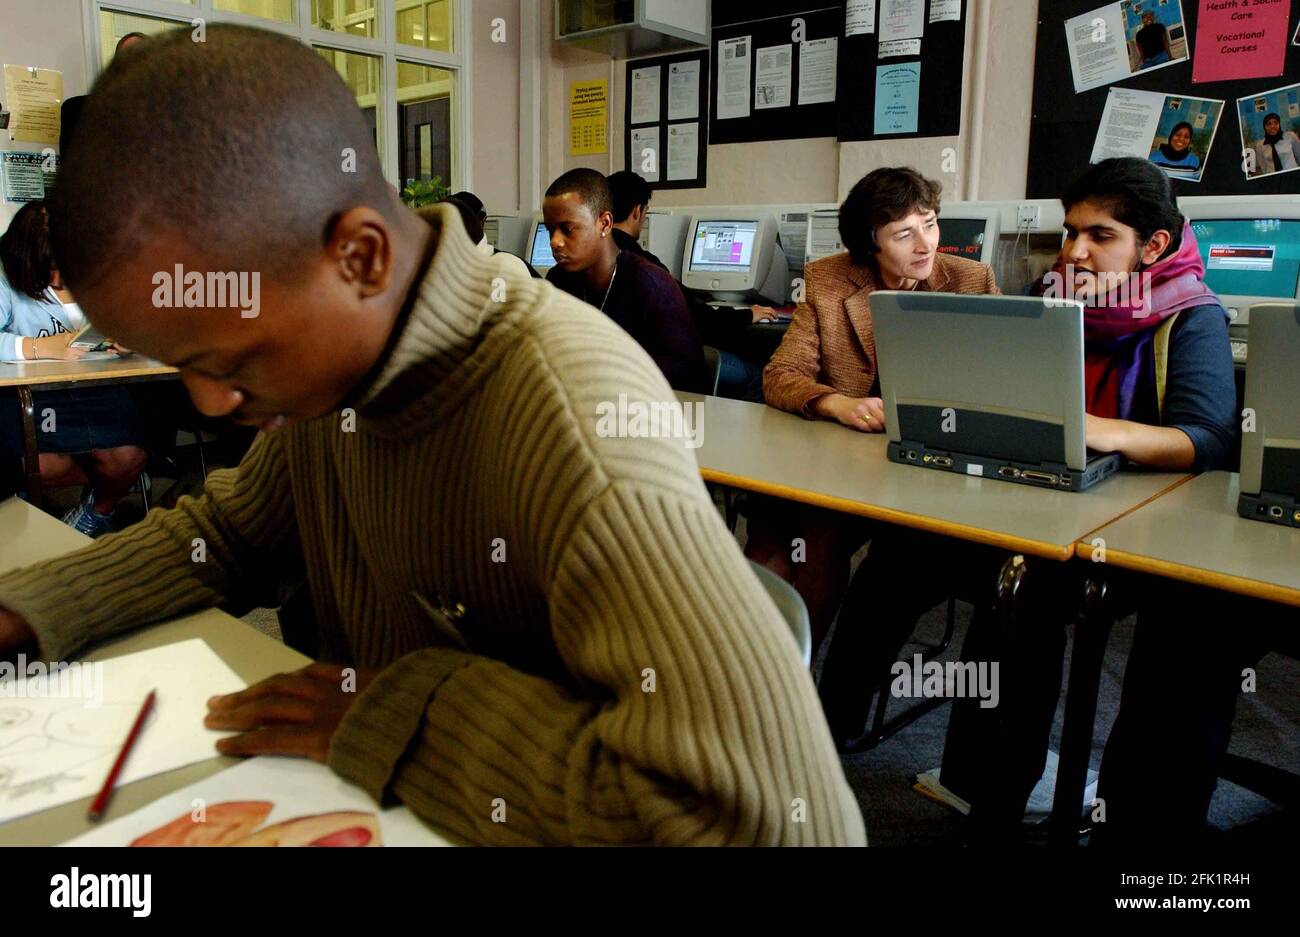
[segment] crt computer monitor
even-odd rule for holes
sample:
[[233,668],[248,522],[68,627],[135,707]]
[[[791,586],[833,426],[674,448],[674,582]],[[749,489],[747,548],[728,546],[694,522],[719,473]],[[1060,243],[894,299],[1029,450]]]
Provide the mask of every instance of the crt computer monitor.
[[682,282],[686,288],[710,295],[716,299],[745,301],[762,300],[780,305],[786,301],[789,288],[789,267],[785,254],[777,248],[777,227],[775,218],[768,214],[721,213],[717,215],[695,215],[687,229],[689,235],[683,247]]
[[1248,308],[1257,303],[1300,299],[1300,204],[1292,204],[1279,199],[1277,203],[1245,205],[1226,199],[1220,202],[1198,204],[1184,210],[1192,227],[1205,268],[1205,282],[1218,296],[1239,326],[1248,326]]
[[540,273],[545,276],[548,270],[555,266],[555,260],[550,245],[550,235],[540,216],[535,216],[532,235],[529,242],[527,258],[529,263]]
[[984,263],[996,267],[996,258],[1000,231],[999,214],[995,211],[963,211],[960,206],[943,207],[939,215],[940,239],[939,251],[948,254]]

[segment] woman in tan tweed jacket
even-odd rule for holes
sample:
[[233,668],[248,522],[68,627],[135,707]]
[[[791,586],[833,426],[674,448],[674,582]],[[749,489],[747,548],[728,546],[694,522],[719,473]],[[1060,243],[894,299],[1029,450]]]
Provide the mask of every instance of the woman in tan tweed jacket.
[[[991,267],[938,252],[941,185],[908,168],[880,168],[856,183],[840,210],[840,234],[847,251],[806,265],[805,292],[781,345],[764,371],[763,384],[767,404],[813,419],[832,419],[861,432],[880,432],[885,430],[869,298],[876,288],[983,294],[998,293]],[[870,524],[860,518],[764,497],[750,502],[746,554],[795,585],[809,607],[815,647],[825,637],[847,585],[851,557],[870,536]],[[802,538],[806,549],[802,563],[792,561],[792,540]]]

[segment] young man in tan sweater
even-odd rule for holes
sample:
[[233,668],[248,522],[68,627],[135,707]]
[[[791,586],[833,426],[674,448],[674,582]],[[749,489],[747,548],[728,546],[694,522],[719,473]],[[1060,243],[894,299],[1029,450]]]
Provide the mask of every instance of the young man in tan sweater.
[[[317,665],[215,701],[207,724],[243,731],[218,746],[224,752],[316,757],[381,800],[399,800],[451,838],[481,843],[863,844],[863,823],[790,633],[718,518],[683,439],[603,437],[597,430],[598,407],[615,400],[672,401],[671,390],[653,363],[609,318],[473,248],[453,209],[410,214],[383,181],[369,132],[344,84],[313,51],[283,36],[216,25],[199,44],[179,30],[114,63],[96,84],[52,199],[52,230],[61,270],[90,317],[124,344],[177,366],[199,410],[259,425],[263,430],[239,467],[211,474],[204,493],[74,554],[0,577],[0,651],[33,641],[46,658],[62,659],[86,643],[203,606],[265,598],[288,569],[305,568],[320,631],[321,658],[358,669],[360,692],[344,693],[339,666]],[[221,272],[258,287],[255,297],[213,294]],[[196,539],[205,542],[206,562],[194,562]]]

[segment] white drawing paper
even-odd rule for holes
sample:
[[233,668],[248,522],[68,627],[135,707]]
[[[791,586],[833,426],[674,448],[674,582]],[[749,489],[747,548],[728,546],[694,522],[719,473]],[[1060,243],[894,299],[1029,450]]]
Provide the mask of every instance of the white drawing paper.
[[118,786],[216,756],[215,741],[233,733],[210,731],[203,726],[209,696],[236,692],[247,686],[200,638],[94,663],[77,662],[59,674],[0,680],[0,822],[98,794],[151,689],[157,691],[154,707],[118,779]]

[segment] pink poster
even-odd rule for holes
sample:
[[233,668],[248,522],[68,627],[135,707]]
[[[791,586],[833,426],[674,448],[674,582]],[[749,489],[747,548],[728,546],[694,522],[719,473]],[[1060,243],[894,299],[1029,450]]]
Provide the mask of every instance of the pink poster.
[[1199,0],[1193,73],[1193,83],[1281,76],[1283,72],[1289,22],[1290,0]]

